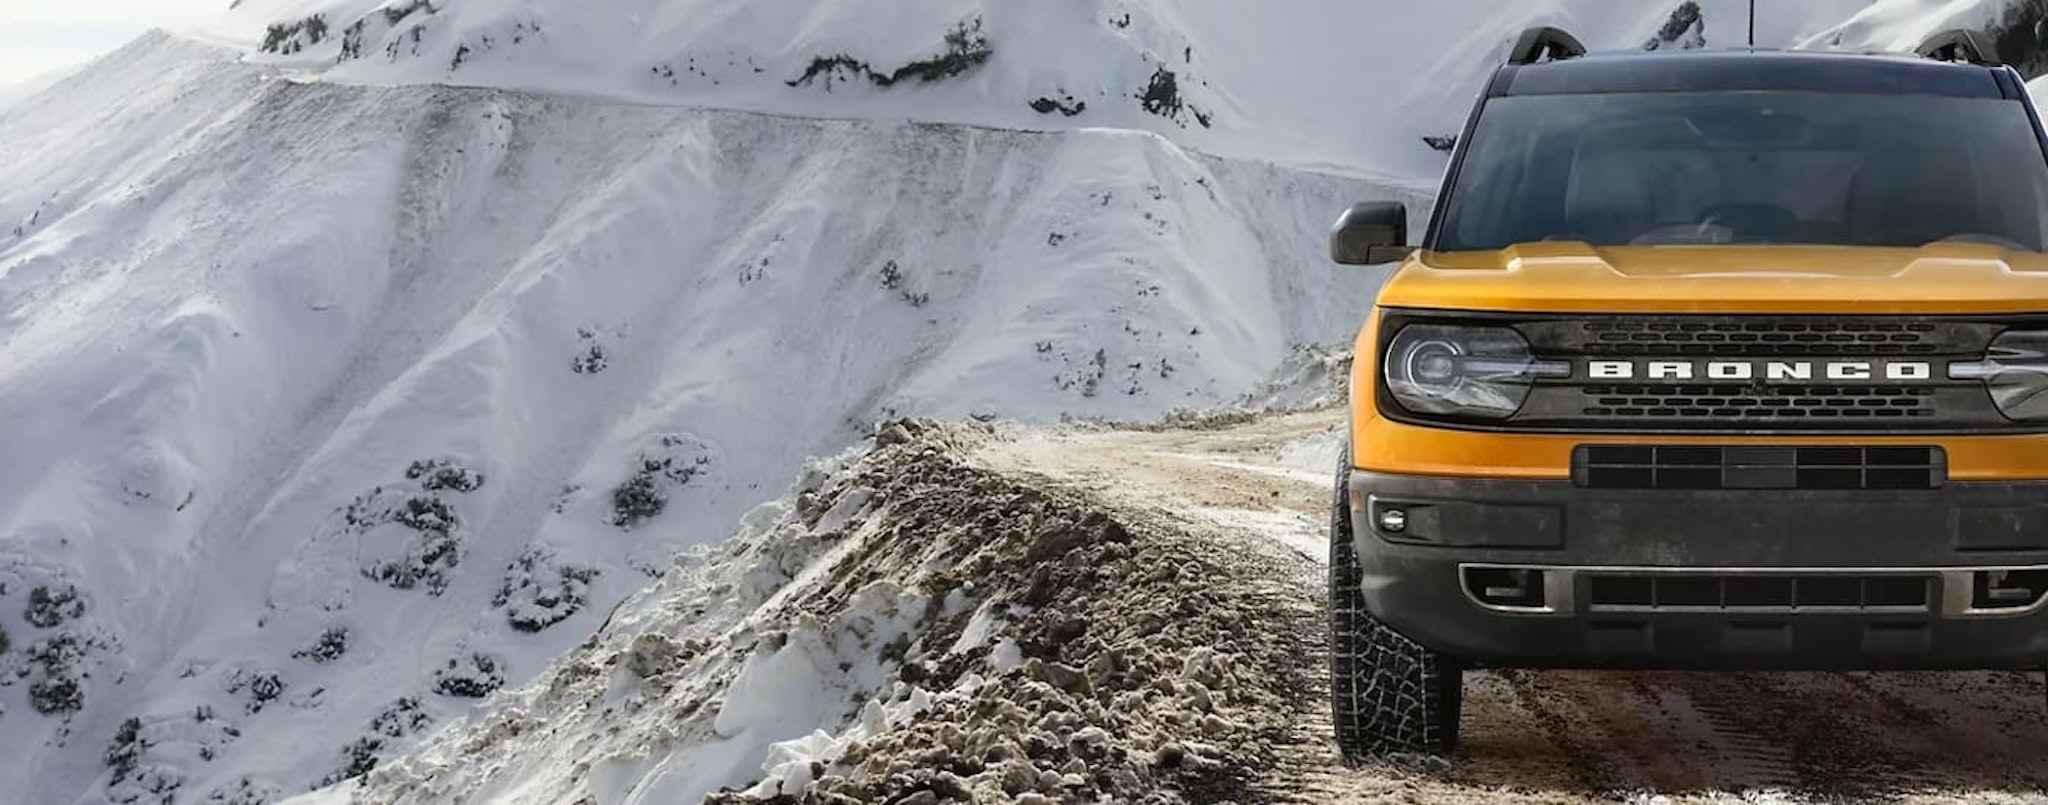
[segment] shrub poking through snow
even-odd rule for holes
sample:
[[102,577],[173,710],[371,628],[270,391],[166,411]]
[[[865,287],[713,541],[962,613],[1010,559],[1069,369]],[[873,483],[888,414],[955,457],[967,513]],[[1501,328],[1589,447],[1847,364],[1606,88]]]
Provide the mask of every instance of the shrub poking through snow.
[[136,769],[143,751],[147,749],[140,736],[142,724],[138,717],[130,717],[121,724],[103,754],[103,762],[113,773],[113,779],[117,783],[123,780]]
[[318,783],[318,787],[326,787],[367,774],[375,769],[380,760],[379,752],[384,746],[384,741],[375,737],[361,736],[342,748],[343,761],[340,767],[324,776]]
[[293,651],[292,657],[316,663],[327,663],[339,658],[347,652],[349,631],[346,627],[336,626],[325,629],[311,644]]
[[54,588],[39,585],[30,591],[24,617],[31,625],[44,629],[54,628],[69,620],[77,619],[83,615],[86,604],[80,597],[75,587],[69,586]]
[[272,24],[267,28],[265,38],[258,48],[261,52],[288,55],[299,53],[306,47],[316,45],[325,39],[328,31],[328,24],[322,15],[316,14],[299,20]]
[[379,10],[387,25],[396,25],[414,13],[423,10],[428,14],[433,14],[436,10],[429,0],[409,0],[411,1],[390,6]]
[[614,490],[612,497],[613,503],[612,524],[629,529],[640,521],[659,515],[666,507],[666,497],[657,487],[651,474],[639,473]]
[[484,698],[504,685],[504,676],[497,659],[484,654],[472,652],[461,657],[449,659],[443,668],[437,670],[434,675],[433,690],[441,695],[462,698]]
[[365,42],[370,34],[370,27],[374,21],[381,22],[379,32],[388,32],[416,12],[424,10],[428,16],[436,11],[428,0],[412,0],[410,2],[379,9],[359,19],[344,30],[340,58],[344,60],[362,58]]
[[38,713],[48,716],[65,716],[82,709],[86,692],[83,682],[86,644],[72,632],[60,632],[29,645],[23,650],[27,665],[16,672],[20,675],[33,678],[28,691],[31,705]]
[[959,23],[943,37],[944,46],[940,54],[932,58],[911,62],[896,70],[884,81],[877,76],[877,84],[888,86],[912,78],[928,83],[958,76],[985,62],[994,53],[983,30],[982,18],[977,16]]
[[580,328],[577,335],[583,344],[583,348],[572,361],[571,368],[575,374],[597,374],[605,370],[609,363],[609,354],[604,344],[600,341],[598,332],[590,328]]
[[1087,105],[1085,101],[1076,100],[1070,95],[1063,93],[1061,97],[1057,99],[1049,96],[1043,96],[1035,99],[1029,103],[1030,108],[1040,114],[1051,114],[1056,112],[1068,117],[1074,117],[1084,112]]
[[418,532],[420,539],[401,556],[373,562],[363,567],[362,575],[396,589],[412,589],[423,586],[431,595],[437,596],[446,591],[454,569],[461,563],[462,543],[453,533],[460,523],[450,508],[438,498],[415,497],[391,512],[389,520]]
[[[170,805],[174,802],[192,801],[179,793],[189,778],[187,770],[196,763],[213,761],[223,747],[241,736],[238,729],[215,718],[211,708],[201,705],[188,715],[146,719],[132,716],[121,723],[103,751],[102,760],[109,770],[105,786],[105,800],[126,805]],[[206,802],[225,801],[208,798]]]
[[84,690],[80,679],[68,676],[53,676],[33,682],[29,689],[31,705],[38,713],[48,716],[61,716],[75,713],[82,709],[84,701]]
[[351,502],[340,514],[346,526],[361,535],[386,525],[397,525],[414,532],[414,538],[405,542],[397,554],[380,557],[360,567],[361,575],[392,588],[404,590],[422,588],[436,597],[445,591],[464,554],[460,516],[442,495],[471,493],[484,485],[486,476],[449,458],[414,460],[404,475],[418,487],[416,495],[381,486]]
[[1108,359],[1107,351],[1099,348],[1082,359],[1063,352],[1058,356],[1065,369],[1054,377],[1053,384],[1057,389],[1064,391],[1078,390],[1083,397],[1094,398],[1098,393],[1102,383],[1106,378]]
[[671,495],[709,467],[712,457],[708,447],[695,437],[679,434],[669,434],[661,437],[655,446],[641,453],[637,471],[611,493],[612,510],[607,520],[610,524],[627,530],[663,512]]
[[493,605],[505,609],[508,622],[515,630],[526,633],[537,633],[574,615],[586,605],[589,584],[600,572],[593,567],[560,562],[552,550],[542,546],[530,546],[507,567],[505,579],[493,599]]
[[208,793],[205,799],[200,801],[206,805],[266,805],[281,798],[284,791],[278,786],[247,776],[243,776],[234,781],[221,786]]
[[245,669],[237,669],[228,678],[224,686],[228,693],[241,695],[245,700],[245,711],[254,715],[283,695],[288,686],[287,682],[280,674],[270,671],[253,671]]
[[944,36],[941,52],[933,57],[911,61],[887,73],[876,70],[868,63],[845,54],[815,57],[802,75],[785,83],[792,87],[805,86],[822,77],[825,88],[829,91],[834,80],[846,81],[865,76],[874,85],[887,88],[901,82],[915,79],[923,83],[931,83],[959,76],[986,62],[993,54],[980,17],[976,16],[960,22]]
[[420,481],[422,488],[428,491],[439,491],[450,490],[463,493],[473,492],[482,487],[485,479],[482,473],[464,467],[449,459],[416,460],[409,466],[405,474],[406,479]]
[[896,291],[903,301],[913,307],[922,307],[930,301],[930,293],[914,291],[904,287],[906,276],[896,260],[885,261],[880,273],[881,287],[886,290]]
[[343,747],[341,766],[321,779],[318,786],[325,787],[366,774],[375,769],[380,761],[380,753],[395,740],[422,732],[431,724],[431,717],[425,713],[417,697],[403,697],[389,704],[372,719],[367,732]]
[[421,707],[421,701],[416,697],[403,697],[390,703],[374,717],[370,723],[371,733],[391,738],[400,738],[422,732],[433,720]]

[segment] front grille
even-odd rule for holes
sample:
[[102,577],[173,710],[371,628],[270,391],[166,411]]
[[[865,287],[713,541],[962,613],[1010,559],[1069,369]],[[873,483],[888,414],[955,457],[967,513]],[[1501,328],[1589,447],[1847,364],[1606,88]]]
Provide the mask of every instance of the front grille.
[[1690,446],[1582,445],[1574,450],[1571,462],[1574,481],[1579,487],[1599,489],[1661,490],[1922,490],[1940,488],[1947,480],[1946,451],[1936,446]]
[[[2048,328],[2048,316],[1867,316],[1488,314],[1392,310],[1380,330],[1389,334],[1410,323],[1448,322],[1512,327],[1524,337],[1538,360],[1572,367],[1567,374],[1534,379],[1518,411],[1506,420],[1436,416],[1404,411],[1383,392],[1381,410],[1392,420],[1484,430],[1575,433],[1740,433],[1744,434],[2005,433],[2033,430],[2000,414],[1982,380],[1948,378],[1950,363],[1982,361],[1993,338],[2010,327]],[[1628,371],[1616,376],[1604,368],[1619,365]]]
[[1822,354],[1853,356],[1894,355],[1931,355],[1943,351],[1940,325],[1927,322],[1864,320],[1787,320],[1688,319],[1666,318],[1616,318],[1582,322],[1580,329],[1583,355],[1656,355],[1683,354],[1718,357],[1763,357]]

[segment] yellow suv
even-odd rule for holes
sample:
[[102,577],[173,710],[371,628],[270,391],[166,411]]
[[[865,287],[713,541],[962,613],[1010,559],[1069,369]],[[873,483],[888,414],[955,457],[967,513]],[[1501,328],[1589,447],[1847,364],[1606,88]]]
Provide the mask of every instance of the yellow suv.
[[1988,58],[1983,36],[1949,31],[1908,55],[1745,50],[1590,55],[1569,34],[1547,27],[1526,32],[1481,95],[1458,142],[1420,246],[1408,245],[1408,211],[1397,203],[1358,204],[1331,231],[1332,258],[1347,265],[1399,262],[1356,339],[1347,450],[1339,468],[1330,548],[1331,662],[1336,739],[1347,758],[1395,752],[1449,753],[1457,739],[1463,670],[1487,667],[1689,669],[2036,669],[2048,664],[2048,139],[2019,73]]

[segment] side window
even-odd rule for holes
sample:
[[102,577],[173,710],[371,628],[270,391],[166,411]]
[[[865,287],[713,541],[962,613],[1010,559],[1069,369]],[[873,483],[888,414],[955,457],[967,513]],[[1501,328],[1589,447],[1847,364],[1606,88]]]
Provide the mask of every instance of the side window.
[[[1451,225],[1445,239],[1454,244],[1536,242],[1568,234],[1562,207],[1566,184],[1571,174],[1578,126],[1535,113],[1543,107],[1532,107],[1524,98],[1491,104],[1483,112],[1445,213]],[[1578,104],[1549,104],[1551,111],[1579,117]]]

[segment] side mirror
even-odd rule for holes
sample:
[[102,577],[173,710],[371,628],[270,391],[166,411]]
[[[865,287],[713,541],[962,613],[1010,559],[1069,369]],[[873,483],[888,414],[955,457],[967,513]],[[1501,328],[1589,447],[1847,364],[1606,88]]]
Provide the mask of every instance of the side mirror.
[[1331,232],[1330,246],[1332,259],[1341,265],[1366,265],[1399,262],[1415,251],[1415,247],[1407,245],[1407,212],[1404,204],[1397,202],[1367,202],[1354,205],[1342,214]]

